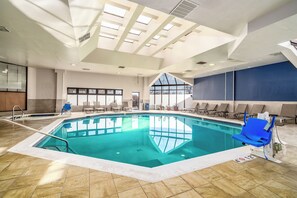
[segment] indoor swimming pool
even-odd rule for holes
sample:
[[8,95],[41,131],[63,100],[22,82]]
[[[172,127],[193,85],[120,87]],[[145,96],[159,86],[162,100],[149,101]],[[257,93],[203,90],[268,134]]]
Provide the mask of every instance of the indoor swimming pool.
[[241,132],[241,126],[237,124],[233,124],[180,115],[170,114],[156,114],[133,114],[105,115],[80,119],[66,120],[53,130],[51,134],[65,139],[70,143],[67,150],[65,142],[49,137],[44,138],[34,146],[57,151],[73,153],[79,155],[107,160],[151,168],[184,160],[215,153],[243,146],[240,142],[232,140],[231,135]]

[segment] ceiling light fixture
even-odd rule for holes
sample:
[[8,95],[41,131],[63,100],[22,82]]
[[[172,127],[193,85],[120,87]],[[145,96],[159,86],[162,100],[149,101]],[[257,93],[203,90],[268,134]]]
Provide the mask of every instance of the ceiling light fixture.
[[149,24],[152,19],[152,18],[147,16],[141,15],[140,15],[137,20],[137,22],[147,25]]
[[118,66],[118,68],[123,69],[126,67],[124,66]]
[[202,61],[200,61],[195,64],[198,64],[203,65],[207,63],[208,62]]
[[215,64],[214,63],[210,63],[209,66],[214,66]]
[[7,74],[8,73],[8,69],[6,69],[2,71],[3,74]]
[[104,21],[102,21],[101,24],[102,27],[111,28],[109,29],[119,30],[120,25],[108,22]]
[[174,25],[170,23],[166,25],[163,29],[167,31],[169,31]]
[[126,12],[126,10],[115,6],[110,4],[105,4],[104,8],[104,12],[108,14],[114,15],[122,18],[125,16]]
[[76,64],[75,63],[71,63],[71,66],[76,66]]
[[135,35],[139,35],[138,36],[143,32],[141,31],[136,29],[132,29],[128,32]]
[[152,44],[149,43],[145,44],[145,46],[150,47],[151,45]]

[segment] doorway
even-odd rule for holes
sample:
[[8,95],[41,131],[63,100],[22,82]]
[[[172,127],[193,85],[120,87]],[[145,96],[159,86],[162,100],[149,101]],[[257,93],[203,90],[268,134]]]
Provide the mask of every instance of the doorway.
[[132,92],[132,109],[135,110],[139,110],[139,99],[140,93],[138,92]]

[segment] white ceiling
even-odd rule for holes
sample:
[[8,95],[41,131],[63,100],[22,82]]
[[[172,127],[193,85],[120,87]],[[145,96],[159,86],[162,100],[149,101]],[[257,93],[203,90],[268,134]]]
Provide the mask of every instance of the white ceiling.
[[[179,73],[184,77],[190,78],[261,65],[278,62],[286,60],[281,53],[282,49],[279,43],[297,38],[297,10],[297,1],[291,0],[191,0],[200,5],[183,19],[168,14],[181,1],[177,0],[135,0],[131,1],[121,0],[96,0],[92,1],[76,0],[53,0],[49,1],[27,0],[1,0],[0,5],[0,25],[8,28],[11,32],[0,32],[0,61],[9,62],[28,66],[80,71],[84,68],[91,69],[86,72],[95,72],[121,75],[150,76],[163,72]],[[122,18],[103,12],[106,3],[126,10],[125,16]],[[136,22],[140,15],[148,16],[152,19],[148,25]],[[119,29],[115,30],[101,26],[102,21],[119,25]],[[90,33],[91,38],[81,43],[77,40],[86,33]],[[130,33],[131,29],[140,30],[142,34],[138,36]],[[105,34],[115,36],[114,40],[98,35]],[[168,31],[162,29],[169,24],[175,25]],[[206,65],[196,65],[200,61],[206,61]],[[125,42],[125,39],[133,40],[133,43]],[[157,35],[161,37],[157,40],[152,38]],[[125,65],[124,69],[117,68]]]

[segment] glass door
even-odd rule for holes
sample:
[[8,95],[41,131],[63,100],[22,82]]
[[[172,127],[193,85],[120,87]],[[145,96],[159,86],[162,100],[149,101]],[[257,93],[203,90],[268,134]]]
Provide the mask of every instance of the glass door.
[[140,93],[138,92],[132,92],[132,108],[135,110],[139,110],[139,99]]

